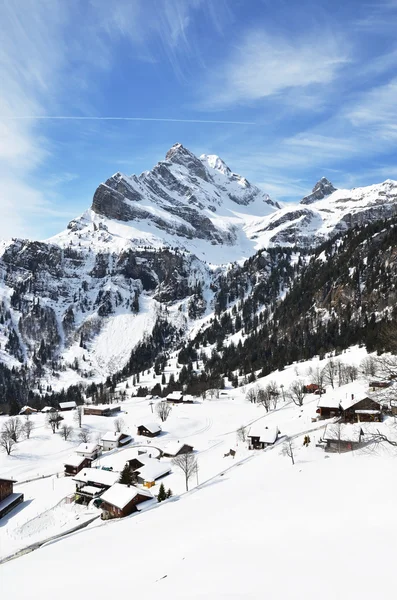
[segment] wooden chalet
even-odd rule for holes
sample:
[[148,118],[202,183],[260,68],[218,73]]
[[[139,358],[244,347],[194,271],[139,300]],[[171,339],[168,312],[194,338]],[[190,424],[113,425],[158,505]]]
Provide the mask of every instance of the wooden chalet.
[[183,403],[184,399],[183,393],[179,391],[175,391],[167,395],[166,399],[165,397],[166,402],[178,404],[179,403]]
[[89,458],[89,459],[94,460],[98,458],[102,454],[102,450],[100,445],[96,443],[88,443],[83,442],[77,447],[76,452],[78,455]]
[[84,415],[89,415],[109,417],[114,416],[120,411],[120,406],[116,405],[106,405],[102,406],[98,405],[92,405],[88,406],[84,406]]
[[119,477],[119,473],[103,469],[87,468],[82,470],[72,478],[76,483],[76,499],[83,503],[88,504],[91,500],[99,497],[108,489],[118,481]]
[[358,423],[351,424],[341,423],[335,423],[326,426],[322,439],[326,442],[325,450],[331,452],[346,452],[359,448],[362,442],[362,437],[364,434],[363,430]]
[[137,506],[142,503],[147,501],[153,499],[152,494],[147,490],[140,489],[132,485],[127,485],[116,483],[101,496],[101,504],[100,504],[102,511],[101,519],[120,518],[125,517],[137,511]]
[[73,454],[67,459],[64,464],[64,476],[73,476],[78,474],[82,469],[87,467],[91,467],[91,459],[77,454]]
[[137,430],[137,434],[140,435],[148,437],[155,437],[159,435],[160,435],[161,431],[162,431],[161,426],[156,423],[151,422],[149,423],[144,423],[138,426]]
[[279,434],[279,430],[277,426],[269,428],[270,427],[264,426],[261,422],[257,422],[252,425],[249,431],[248,436],[248,447],[250,450],[255,449],[263,449],[270,445],[273,445],[277,441]]
[[351,394],[350,397],[345,398],[340,401],[340,405],[343,418],[345,422],[371,422],[376,421],[378,422],[382,420],[382,407],[380,403],[365,395],[359,395]]
[[317,410],[316,411],[320,419],[327,419],[335,417],[340,415],[340,402],[338,398],[331,397],[327,397],[327,394],[319,399],[317,406]]
[[28,416],[33,414],[37,414],[38,412],[39,411],[29,406],[24,406],[24,408],[23,406],[19,412],[19,415],[24,415]]
[[103,435],[101,439],[101,443],[103,451],[107,451],[128,444],[132,439],[130,435],[121,432],[109,431]]
[[163,448],[162,452],[163,456],[168,457],[174,457],[183,454],[187,454],[193,452],[193,446],[183,443],[179,442],[170,442]]
[[21,493],[14,493],[13,487],[16,482],[13,480],[5,478],[0,478],[0,519],[12,510],[18,505],[23,502],[25,496]]

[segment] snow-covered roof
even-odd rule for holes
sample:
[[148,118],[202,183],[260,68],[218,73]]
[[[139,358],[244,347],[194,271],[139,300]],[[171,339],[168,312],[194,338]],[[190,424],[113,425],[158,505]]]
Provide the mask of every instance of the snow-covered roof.
[[163,453],[169,454],[171,456],[176,456],[181,449],[185,444],[184,442],[175,441],[171,441],[163,447]]
[[77,406],[75,401],[70,401],[66,402],[61,402],[60,401],[59,406],[61,409],[72,408],[76,408],[76,406]]
[[27,411],[38,412],[37,409],[35,409],[27,405],[26,405],[22,407],[19,414],[22,414]]
[[121,450],[117,452],[101,458],[101,466],[112,467],[114,471],[118,471],[121,472],[126,463],[136,458],[143,464],[152,458],[150,457],[157,458],[160,454],[158,449],[153,447],[143,451],[142,448],[127,447],[125,450]]
[[252,425],[249,431],[249,437],[259,437],[260,442],[272,444],[276,441],[279,433],[279,430],[277,426],[271,428],[267,427],[261,422],[257,422]]
[[167,395],[167,400],[180,400],[183,396],[182,392],[179,391],[175,391]]
[[359,442],[360,440],[360,434],[362,433],[362,429],[361,424],[345,424],[335,424],[327,425],[323,435],[323,439],[330,441],[334,441]]
[[55,409],[51,406],[46,406],[40,411],[43,413],[55,411]]
[[101,440],[104,441],[118,441],[122,436],[127,435],[120,432],[112,431],[108,431],[102,436]]
[[171,467],[170,463],[162,462],[158,460],[154,459],[150,459],[145,462],[144,466],[138,469],[139,476],[148,482],[154,481],[159,478],[167,474],[171,471]]
[[86,443],[82,442],[76,449],[76,453],[94,453],[99,447],[100,446],[96,443]]
[[367,395],[369,394],[361,393],[359,394],[353,394],[344,398],[340,400],[340,404],[343,410],[347,410],[358,403],[359,402],[371,397]]
[[366,409],[362,409],[360,410],[355,410],[355,413],[358,414],[372,414],[372,415],[376,414],[380,414],[381,412],[380,410]]
[[156,433],[161,431],[161,426],[156,423],[152,422],[145,422],[140,424],[141,427],[145,427],[150,433]]
[[86,485],[79,490],[79,493],[86,493],[93,496],[95,495],[99,495],[101,493],[101,489],[97,487],[89,485]]
[[329,396],[326,394],[322,396],[319,399],[317,406],[320,408],[330,408],[339,409],[340,399],[333,396]]
[[85,457],[75,454],[74,454],[70,456],[64,461],[64,465],[66,465],[76,467],[80,466],[86,459]]
[[122,509],[138,495],[146,496],[148,499],[153,498],[152,494],[148,490],[140,489],[132,485],[128,486],[120,483],[116,483],[108,489],[101,497],[102,500],[120,509]]
[[86,468],[81,471],[73,478],[76,481],[86,483],[96,483],[99,485],[111,486],[118,480],[120,476],[118,472],[109,471],[101,469],[90,468]]

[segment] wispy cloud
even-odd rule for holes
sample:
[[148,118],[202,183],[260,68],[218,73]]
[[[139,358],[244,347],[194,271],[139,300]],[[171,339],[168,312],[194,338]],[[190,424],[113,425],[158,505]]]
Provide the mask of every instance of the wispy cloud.
[[306,34],[292,40],[282,35],[270,35],[264,30],[255,30],[245,35],[231,54],[210,77],[204,89],[206,95],[202,105],[209,107],[223,107],[235,104],[247,104],[273,96],[277,96],[289,89],[307,88],[329,84],[333,81],[343,67],[351,60],[348,46],[334,34],[325,32],[322,36]]
[[31,115],[6,117],[2,117],[0,113],[0,121],[24,121],[28,120],[35,121],[55,120],[76,121],[139,121],[144,122],[146,121],[180,123],[204,123],[225,124],[248,125],[255,125],[255,121],[234,121],[220,120],[198,119],[189,119],[146,117],[136,117],[120,116],[116,117],[102,116],[62,116],[40,115],[33,116]]

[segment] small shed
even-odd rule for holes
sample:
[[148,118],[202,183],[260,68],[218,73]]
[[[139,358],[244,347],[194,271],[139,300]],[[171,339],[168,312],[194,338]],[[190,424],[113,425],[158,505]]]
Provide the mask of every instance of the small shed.
[[100,456],[102,452],[101,446],[96,443],[85,443],[83,442],[77,447],[76,452],[78,455],[89,458],[89,459],[94,460]]
[[40,412],[45,414],[50,412],[54,412],[57,410],[54,407],[50,406],[45,406]]
[[23,502],[25,496],[21,493],[14,493],[13,487],[16,482],[14,480],[6,478],[0,478],[0,519],[12,510],[18,505]]
[[73,476],[78,474],[82,469],[87,467],[91,467],[91,461],[89,458],[76,454],[72,454],[64,463],[64,476]]
[[109,431],[102,436],[101,443],[103,451],[107,451],[128,444],[132,440],[131,436],[121,432]]
[[67,411],[71,410],[76,409],[77,406],[75,401],[70,401],[66,402],[61,402],[59,403],[59,407],[61,411]]
[[147,490],[140,489],[132,485],[126,485],[118,483],[114,483],[101,497],[102,502],[101,505],[102,512],[101,519],[117,518],[121,518],[129,515],[138,510],[137,506],[142,503],[147,501],[153,499],[152,494]]
[[148,437],[154,437],[158,436],[161,432],[162,430],[160,425],[156,423],[152,422],[148,422],[142,424],[138,426],[137,430],[137,434],[140,435]]
[[326,426],[323,436],[323,439],[326,443],[325,450],[331,452],[347,452],[358,448],[361,444],[364,433],[360,425],[356,423],[352,424],[340,423],[334,423]]
[[193,446],[177,441],[169,442],[163,449],[163,456],[168,457],[174,457],[183,454],[187,454],[193,452]]
[[263,425],[265,424],[258,422],[252,425],[249,431],[248,436],[248,445],[249,449],[263,449],[268,446],[274,444],[277,440],[279,435],[279,431],[278,427],[269,427]]

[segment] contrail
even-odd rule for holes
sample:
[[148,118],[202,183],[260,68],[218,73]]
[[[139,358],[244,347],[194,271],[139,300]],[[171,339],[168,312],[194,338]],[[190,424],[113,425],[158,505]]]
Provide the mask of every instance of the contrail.
[[218,120],[187,119],[165,118],[135,117],[127,117],[87,116],[35,116],[22,116],[6,117],[0,116],[0,120],[82,120],[115,121],[145,121],[164,122],[187,123],[197,123],[220,124],[247,125],[255,125],[255,122],[236,121]]

